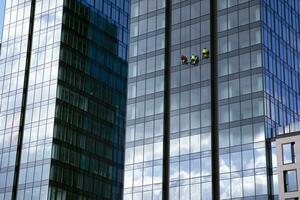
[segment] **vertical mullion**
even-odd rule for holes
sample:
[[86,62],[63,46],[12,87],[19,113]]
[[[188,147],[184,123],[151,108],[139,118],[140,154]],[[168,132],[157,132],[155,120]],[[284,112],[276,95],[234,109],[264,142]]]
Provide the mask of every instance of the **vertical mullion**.
[[218,130],[218,89],[217,56],[218,51],[217,50],[217,0],[210,0],[210,8],[211,42],[211,57],[210,55],[211,61],[211,107],[211,125],[212,123],[211,130],[211,155],[212,169],[211,167],[212,173],[212,200],[219,200],[220,195],[219,188],[219,153]]
[[164,119],[163,126],[164,135],[163,144],[163,177],[162,198],[164,200],[169,200],[169,155],[170,143],[169,139],[170,129],[170,77],[171,55],[171,20],[171,12],[172,0],[166,0],[165,17],[165,24],[166,22],[165,29],[165,51],[164,81],[164,116],[163,121]]

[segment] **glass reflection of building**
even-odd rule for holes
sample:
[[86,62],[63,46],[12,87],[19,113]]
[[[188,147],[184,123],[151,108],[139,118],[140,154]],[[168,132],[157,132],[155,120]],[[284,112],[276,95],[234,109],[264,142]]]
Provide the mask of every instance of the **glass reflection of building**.
[[128,18],[129,4],[127,0],[114,1],[48,0],[6,0],[5,7],[0,64],[0,199],[108,199],[121,199],[123,191],[123,173],[127,70]]
[[[170,1],[156,0],[132,0],[131,5],[131,19],[128,85],[127,120],[125,167],[124,199],[155,199],[225,199],[278,199],[278,184],[276,150],[274,139],[277,134],[291,132],[291,123],[299,121],[300,103],[299,89],[300,35],[299,26],[300,2],[296,0],[287,1],[257,0],[174,0]],[[210,54],[208,59],[203,59],[201,54],[202,48],[207,48]],[[199,56],[199,62],[194,65],[189,62],[193,54]],[[180,60],[183,55],[188,58],[188,64]],[[169,193],[169,198],[165,196],[165,191]],[[162,192],[162,188],[168,189]]]

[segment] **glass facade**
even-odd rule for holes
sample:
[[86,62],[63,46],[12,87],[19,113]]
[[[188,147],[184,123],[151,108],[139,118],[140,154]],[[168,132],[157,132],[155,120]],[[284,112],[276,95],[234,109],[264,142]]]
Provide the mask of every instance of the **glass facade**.
[[266,151],[264,121],[264,102],[262,52],[260,1],[250,1],[240,0],[238,1],[218,1],[218,29],[217,33],[218,41],[218,101],[219,122],[218,126],[219,146],[219,167],[220,199],[228,199],[246,197],[259,197],[262,199],[268,199],[268,191]]
[[50,4],[43,1],[36,1],[34,7],[35,7],[34,18],[34,25],[32,37],[32,44],[30,56],[30,61],[26,104],[24,125],[22,145],[18,184],[17,199],[39,199],[37,198],[46,199],[48,186],[51,158],[55,109],[56,98],[57,78],[59,63],[60,42],[63,5],[63,1],[52,1]]
[[267,120],[266,128],[267,137],[271,137],[276,134],[287,133],[294,129],[293,125],[299,121],[300,102],[299,95],[299,77],[300,47],[299,16],[300,8],[299,1],[282,1],[274,2],[266,0],[262,2],[262,19],[263,55],[264,77],[264,85],[266,98],[265,113]]
[[[289,133],[296,129],[295,125],[299,120],[300,109],[299,86],[300,41],[299,23],[300,9],[299,1],[278,1],[276,2],[264,0],[261,4],[261,10],[262,16],[261,20],[262,24],[262,34],[263,50],[262,57],[264,69],[263,74],[265,102],[264,108],[265,124],[265,133],[267,138],[271,138],[278,134]],[[273,186],[273,195],[277,195],[277,189],[278,176],[276,171],[278,166],[273,164],[272,169],[273,176],[272,177],[273,183],[269,183]]]
[[[210,41],[211,37],[210,24],[210,0],[203,0],[201,1],[172,1],[172,11],[171,45],[170,49],[171,53],[171,62],[170,77],[171,81],[170,88],[170,156],[169,175],[170,176],[169,185],[169,193],[170,199],[212,199],[211,182],[211,137],[211,100],[210,96],[211,86],[211,68],[210,59],[206,59],[200,60],[194,64],[190,62],[192,54],[200,58],[201,49],[205,48],[210,51]],[[180,58],[182,55],[187,57],[190,63],[182,64]]]
[[11,199],[14,181],[17,153],[18,137],[20,130],[20,120],[23,94],[27,52],[27,48],[29,37],[29,26],[31,6],[31,1],[6,1],[5,8],[1,49],[0,62],[0,97],[1,101],[0,112],[0,155],[1,160],[0,171],[0,186],[1,190],[0,195],[0,199]]
[[163,141],[163,118],[164,86],[164,79],[165,17],[165,0],[153,0],[151,1],[143,0],[141,1],[131,1],[130,49],[129,55],[127,111],[126,144],[126,149],[124,187],[124,199],[153,199],[157,200],[162,199]]
[[22,0],[17,1],[7,0],[5,6],[5,13],[0,62],[0,199],[68,199],[121,199],[123,191],[123,180],[126,104],[128,31],[128,22],[129,4],[127,0],[113,1],[100,1],[38,0],[34,1]]
[[[300,37],[299,25],[300,1],[242,0],[218,0],[214,1],[202,0],[173,0],[170,4],[166,3],[166,7],[154,9],[151,0],[134,0],[131,6],[131,27],[130,34],[127,118],[124,199],[156,199],[155,191],[161,184],[169,186],[169,199],[212,199],[213,192],[212,183],[218,180],[220,199],[278,199],[278,183],[276,149],[274,139],[275,135],[292,131],[294,123],[299,121],[300,102],[299,87]],[[152,150],[161,152],[162,148],[153,146],[157,142],[170,147],[167,165],[163,165],[163,169],[168,168],[168,180],[161,173],[157,177],[156,169],[149,166],[159,166],[167,158],[155,157]],[[170,87],[163,91],[156,91],[156,80],[164,75],[168,68],[171,72],[163,79],[165,83],[170,79]],[[155,123],[158,119],[162,125],[169,125],[168,132],[156,134]],[[165,41],[164,52],[156,48],[158,38]],[[208,59],[204,58],[201,53],[204,48],[211,52]],[[170,23],[158,30],[157,24],[163,21]],[[193,55],[197,55],[199,60],[195,63],[190,62]],[[214,159],[218,161],[218,170],[213,170]],[[212,146],[214,138],[217,134],[218,146]],[[163,177],[163,181],[156,185],[154,179]],[[164,137],[169,137],[167,144],[161,143]],[[218,148],[218,156],[213,156],[214,148]],[[211,99],[213,93],[217,93],[217,98]],[[169,101],[157,100],[156,98],[170,99]],[[171,111],[163,114],[166,107]],[[166,30],[171,30],[170,38]],[[157,62],[159,55],[166,60],[161,59]],[[165,114],[170,119],[164,119]],[[214,67],[216,72],[212,74]],[[213,115],[217,110],[217,116]],[[213,132],[217,127],[217,133]]]

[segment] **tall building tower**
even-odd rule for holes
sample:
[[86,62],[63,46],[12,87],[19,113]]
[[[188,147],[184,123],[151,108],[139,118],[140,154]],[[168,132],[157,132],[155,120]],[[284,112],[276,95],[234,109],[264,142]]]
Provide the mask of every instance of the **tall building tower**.
[[260,199],[279,199],[278,181],[281,186],[282,184],[277,173],[277,150],[275,140],[276,136],[293,131],[293,123],[299,121],[300,113],[299,79],[300,67],[300,2],[296,0],[250,0],[133,0],[131,6],[131,14],[127,114],[124,194],[124,200],[151,199],[175,200]]
[[109,1],[105,0],[6,0],[0,60],[0,199],[10,200],[47,199],[122,199],[124,150],[127,70],[128,21],[129,5],[128,0]]

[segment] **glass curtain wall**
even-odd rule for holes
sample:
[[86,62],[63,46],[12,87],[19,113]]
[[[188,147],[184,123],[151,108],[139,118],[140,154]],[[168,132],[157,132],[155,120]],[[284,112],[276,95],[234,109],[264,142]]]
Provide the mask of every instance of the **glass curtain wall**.
[[236,0],[219,0],[217,13],[218,31],[217,35],[218,43],[218,78],[219,140],[219,161],[220,183],[220,199],[229,199],[245,197],[268,199],[267,160],[265,137],[264,101],[263,82],[262,50],[261,31],[261,6],[260,1]]
[[[210,97],[211,85],[210,74],[211,70],[210,59],[202,59],[202,55],[201,50],[205,48],[210,51],[210,41],[211,37],[210,26],[210,0],[199,0],[195,1],[191,0],[185,1],[174,0],[172,3],[172,15],[171,44],[171,56],[170,115],[170,160],[169,173],[170,179],[169,183],[170,191],[170,199],[184,200],[189,199],[194,200],[198,199],[209,200],[212,198],[211,179],[211,116],[211,101]],[[198,57],[198,61],[192,65],[191,61],[192,54]],[[188,59],[185,65],[181,59],[183,55]]]
[[[15,172],[17,144],[19,138],[19,134],[23,134],[21,153],[19,177],[17,185],[17,199],[64,199],[91,198],[122,199],[123,181],[124,142],[126,101],[128,42],[128,24],[129,2],[125,0],[112,2],[99,0],[95,1],[41,0],[32,1],[26,0],[6,0],[5,14],[0,61],[0,199],[11,199]],[[23,96],[27,96],[26,106],[23,113],[25,117],[24,130],[20,131],[21,104]],[[26,61],[29,65],[28,80],[25,76],[25,69]],[[32,38],[29,38],[29,28],[32,24]],[[28,89],[24,91],[24,81],[28,81]],[[33,25],[30,21],[30,15],[33,8]],[[28,46],[31,39],[32,47]]]
[[127,106],[126,150],[125,163],[124,198],[126,200],[132,199],[157,200],[162,198],[163,134],[164,71],[165,19],[165,0],[132,0],[131,5],[130,45],[129,52],[128,89]]
[[57,0],[49,1],[39,0],[35,2],[34,24],[32,40],[31,58],[30,63],[26,106],[25,115],[25,123],[23,135],[20,171],[18,185],[18,199],[43,199],[47,198],[47,192],[48,188],[47,183],[49,179],[50,165],[53,131],[57,82],[59,52],[60,50],[60,42],[63,4],[63,0]]
[[[217,0],[217,33],[215,37],[217,45],[217,55],[210,55],[217,58],[217,77],[218,99],[211,100],[210,59],[202,59],[201,50],[206,47],[210,52],[211,25],[210,1],[202,0],[172,0],[170,13],[171,23],[171,47],[167,47],[171,54],[170,93],[170,136],[169,179],[170,199],[211,199],[211,116],[211,105],[218,104],[219,170],[220,199],[257,198],[261,199],[278,198],[278,182],[276,172],[276,148],[271,139],[278,134],[295,130],[295,122],[299,121],[299,43],[299,1],[243,0]],[[153,22],[163,11],[149,12],[150,4],[145,1],[134,1],[132,5],[131,37],[129,79],[128,89],[127,128],[127,138],[126,167],[125,183],[129,184],[126,198],[152,198],[144,195],[144,178],[150,172],[139,169],[144,167],[148,149],[143,142],[147,141],[149,126],[153,129],[152,124],[148,124],[148,106],[147,91],[151,92],[155,90],[149,86],[155,81],[147,78],[155,78],[161,75],[147,75],[149,51],[155,47],[148,40],[157,42],[154,32],[146,32],[153,29]],[[199,62],[191,63],[191,56],[198,56]],[[147,118],[137,119],[143,117],[144,112]]]
[[119,1],[84,1],[64,0],[64,5],[61,38],[60,61],[58,75],[57,97],[55,111],[55,120],[51,161],[49,199],[122,199],[123,190],[125,131],[127,75],[128,25],[129,2],[125,0]]
[[[296,124],[299,124],[300,102],[299,90],[300,60],[300,31],[299,27],[300,7],[300,2],[292,0],[290,1],[273,1],[263,0],[261,4],[262,15],[261,19],[262,25],[262,36],[263,50],[262,52],[264,71],[265,108],[266,124],[266,137],[272,138],[279,134],[289,133],[300,129]],[[272,195],[278,198],[278,177],[276,171],[277,165],[275,144],[272,142],[272,162],[271,171],[273,175],[270,177],[272,181]]]
[[0,199],[11,199],[12,195],[12,190],[16,160],[17,146],[20,122],[21,107],[23,91],[26,59],[29,29],[29,25],[31,6],[31,1],[6,1],[4,13],[3,29],[0,60],[0,181]]

